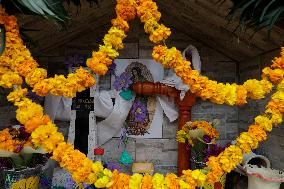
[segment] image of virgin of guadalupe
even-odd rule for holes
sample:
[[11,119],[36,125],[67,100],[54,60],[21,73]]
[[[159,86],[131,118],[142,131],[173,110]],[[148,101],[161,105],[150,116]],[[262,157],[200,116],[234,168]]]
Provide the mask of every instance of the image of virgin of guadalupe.
[[[141,95],[136,95],[135,99],[129,113],[128,117],[126,121],[127,122],[126,126],[127,128],[128,134],[133,135],[143,135],[147,134],[151,124],[153,117],[156,105],[156,101],[154,97],[147,96]],[[151,73],[146,66],[141,63],[135,62],[133,63],[132,63],[126,68],[126,72],[129,73],[134,84],[138,82],[153,82],[153,78]]]

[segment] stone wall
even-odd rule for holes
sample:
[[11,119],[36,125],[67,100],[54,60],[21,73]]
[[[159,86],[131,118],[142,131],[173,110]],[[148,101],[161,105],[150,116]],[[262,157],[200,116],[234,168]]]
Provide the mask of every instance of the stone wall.
[[[257,152],[267,156],[270,160],[273,168],[281,170],[284,170],[284,152],[283,154],[284,147],[283,142],[284,132],[284,128],[282,124],[279,128],[273,128],[273,130],[268,136],[268,140],[263,143],[257,151]],[[253,59],[241,63],[239,71],[240,77],[240,81],[243,82],[250,78],[260,79],[261,73],[262,68],[271,64],[271,60],[275,57],[279,55],[280,50],[274,50],[276,51],[269,52],[256,57]],[[266,104],[270,97],[269,95],[266,99],[258,101],[249,101],[249,103],[239,108],[239,128],[240,132],[247,130],[249,124],[253,122],[256,116],[263,113]]]
[[[175,138],[177,127],[177,122],[171,123],[164,117],[163,124],[163,139],[130,139],[127,149],[136,161],[147,161],[155,163],[156,170],[161,172],[176,171],[177,157],[177,143]],[[175,46],[181,50],[185,49],[190,43],[196,46],[200,54],[202,62],[202,74],[208,76],[212,79],[224,82],[237,82],[237,71],[236,63],[219,52],[218,49],[214,50],[191,38],[186,34],[179,31],[173,30],[173,35],[167,42],[167,46]],[[48,67],[51,76],[56,69],[63,73],[66,68],[62,63],[66,57],[75,53],[80,53],[85,54],[90,53],[92,49],[97,49],[99,43],[100,43],[104,33],[106,33],[108,26],[102,28],[98,28],[89,35],[83,35],[69,42],[63,46],[41,54],[38,58],[41,62],[43,66]],[[192,110],[192,119],[197,120],[201,119],[210,121],[214,119],[220,119],[220,125],[217,129],[221,132],[220,143],[225,144],[236,137],[238,133],[238,109],[235,107],[231,107],[223,105],[216,105],[209,102],[204,102],[198,99],[196,104]],[[152,44],[148,39],[148,36],[144,33],[143,26],[139,23],[134,21],[131,32],[126,40],[125,47],[120,53],[119,58],[130,59],[144,59],[151,58]],[[105,158],[109,160],[118,161],[122,149],[117,149],[119,139],[114,138],[104,146],[106,151]],[[100,77],[100,89],[109,89],[109,77]]]

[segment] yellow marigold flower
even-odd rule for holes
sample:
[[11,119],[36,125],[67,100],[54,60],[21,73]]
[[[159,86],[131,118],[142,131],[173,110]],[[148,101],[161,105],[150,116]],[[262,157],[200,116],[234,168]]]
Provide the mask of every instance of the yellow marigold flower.
[[64,142],[60,142],[62,143],[59,143],[55,149],[53,151],[51,159],[53,159],[60,163],[62,160],[63,154],[65,154],[69,153],[74,150],[74,146],[72,144]]
[[187,134],[184,130],[179,130],[177,133],[177,141],[183,143],[185,143],[186,142]]
[[7,72],[11,72],[11,71],[8,67],[4,66],[0,66],[0,75],[2,75]]
[[153,185],[153,189],[165,189],[167,188],[165,184],[166,184],[165,181],[165,179],[163,175],[161,174],[156,173],[153,177],[152,180]]
[[97,180],[95,183],[95,187],[100,188],[105,188],[110,181],[109,177],[105,176],[102,177],[98,179]]
[[23,97],[25,97],[28,92],[26,88],[25,89],[19,88],[17,88],[17,89],[10,93],[7,97],[8,101],[12,102],[16,102],[20,101]]
[[146,33],[150,34],[154,32],[159,26],[158,22],[153,18],[152,18],[148,20],[147,20],[144,25],[144,29]]
[[167,174],[165,178],[166,186],[169,188],[173,189],[177,189],[181,188],[179,186],[179,181],[178,177],[174,174],[172,173],[168,173],[170,174]]
[[185,179],[186,183],[190,185],[191,187],[191,189],[194,189],[198,186],[197,181],[198,180],[195,180],[192,176],[192,170],[185,170],[181,173],[183,173],[183,176],[181,176]]
[[136,189],[141,188],[142,184],[142,180],[143,176],[139,174],[135,173],[137,174],[132,175],[130,178],[129,185],[129,189]]
[[97,181],[97,177],[98,178],[96,174],[92,173],[90,175],[89,173],[86,183],[89,184],[93,184]]
[[113,58],[111,59],[115,59],[118,55],[119,57],[119,53],[114,49],[112,49],[112,46],[108,46],[104,45],[105,46],[100,45],[99,49],[102,53],[103,52],[109,56],[107,57]]
[[42,96],[47,96],[50,91],[53,87],[53,84],[50,79],[46,79],[42,80],[42,81],[35,84],[33,88],[33,93],[34,91],[37,95]]
[[39,105],[35,103],[28,99],[25,99],[17,103],[15,103],[16,106],[20,106],[16,111],[16,117],[19,122],[24,125],[25,125],[27,121],[28,121],[34,117],[39,117],[43,116],[43,108]]
[[250,135],[250,133],[248,132],[245,132],[241,133],[239,137],[237,139],[237,146],[239,146],[242,150],[244,153],[248,153],[252,151],[250,150],[256,149],[258,145],[258,141],[255,137],[254,139],[254,135]]
[[37,83],[41,81],[47,77],[47,71],[45,69],[39,68],[34,69],[31,73],[30,71],[29,75],[28,73],[25,79],[28,85],[29,84],[30,86],[34,86]]
[[203,186],[206,180],[206,176],[202,171],[197,169],[198,170],[193,170],[191,174],[192,174],[192,178],[196,180],[197,181],[197,185],[199,186]]
[[281,57],[277,57],[271,62],[273,63],[271,67],[274,68],[284,69],[284,49],[282,46],[281,51]]
[[104,44],[110,46],[114,47],[113,48],[118,50],[119,49],[123,49],[124,47],[123,43],[122,38],[117,37],[114,35],[106,34],[103,40]]
[[111,182],[108,183],[108,187],[111,189],[116,187],[112,187],[116,185],[119,178],[119,172],[116,170],[114,170],[112,174]]
[[92,167],[92,171],[96,174],[97,174],[101,172],[103,172],[104,168],[101,162],[97,161],[94,163],[93,163]]
[[43,125],[39,127],[31,134],[32,140],[32,141],[36,147],[38,147],[42,146],[46,151],[47,152],[51,152],[56,148],[58,144],[64,141],[64,138],[62,134],[58,132],[57,133],[57,128],[53,123],[49,122],[47,125]]
[[145,189],[152,189],[152,176],[151,176],[148,174],[147,174],[143,177],[142,182],[142,188]]
[[[74,180],[78,183],[81,183],[86,181],[91,173],[92,169],[92,164],[93,162],[89,159],[86,157],[87,158],[83,159],[81,166],[74,172],[73,172],[72,176]],[[88,183],[91,184],[93,183]]]
[[1,77],[0,75],[0,86],[6,88],[12,88],[14,84],[15,85],[21,85],[23,81],[20,75],[14,72],[8,72],[4,73]]
[[[81,67],[80,68],[76,70],[75,75],[77,84],[79,89],[78,90],[79,92],[83,91],[86,87],[87,88],[91,87],[95,85],[95,79],[93,75],[86,70]],[[68,81],[70,82],[69,78],[68,76]],[[84,89],[82,89],[83,87]]]
[[230,172],[241,162],[243,158],[242,149],[241,150],[238,146],[232,145],[227,148],[218,156],[219,160],[220,166],[223,170],[224,171],[229,173]]
[[246,99],[247,97],[247,91],[245,87],[241,85],[237,85],[237,89],[236,93],[237,93],[236,105],[242,105],[247,103]]
[[120,17],[115,18],[117,19],[112,19],[111,22],[113,26],[118,28],[124,31],[124,32],[128,32],[129,30],[129,26],[127,22],[128,21],[126,21]]
[[38,66],[37,62],[34,60],[26,60],[20,64],[14,64],[12,65],[12,69],[13,69],[19,73],[19,74],[23,76],[27,76],[27,75],[35,70]]
[[112,46],[115,50],[124,48],[123,42],[122,41],[126,36],[123,30],[120,29],[115,27],[113,27],[107,32],[109,33],[105,35],[104,40],[103,40],[105,45],[108,46]]
[[236,85],[234,85],[226,84],[223,90],[222,89],[222,93],[224,93],[224,99],[226,103],[230,105],[234,105],[236,103],[237,95],[237,89]]
[[111,27],[108,32],[108,34],[112,35],[118,38],[124,39],[126,36],[125,32],[122,30],[116,27]]
[[60,163],[60,166],[67,169],[70,173],[76,172],[82,165],[82,159],[83,161],[86,157],[87,156],[78,150],[70,150],[72,149],[63,152]]
[[282,114],[272,114],[271,119],[272,123],[275,125],[277,125],[283,122],[282,118]]
[[196,189],[194,188],[187,183],[182,180],[179,180],[179,183],[180,189]]
[[262,127],[258,125],[251,125],[249,128],[248,133],[260,142],[265,140],[267,139],[267,135],[263,127]]
[[160,25],[157,29],[152,32],[149,38],[150,40],[151,41],[155,43],[158,43],[162,41],[162,40],[166,40],[171,34],[171,33],[170,29],[166,27],[162,24],[163,25]]
[[152,56],[154,60],[158,62],[162,62],[162,61],[166,55],[167,53],[167,47],[160,45],[156,46],[153,48],[153,51]]
[[12,135],[10,133],[8,128],[5,129],[1,131],[0,132],[0,148],[1,150],[5,150],[11,152],[15,152],[17,148],[21,143],[20,141],[16,140],[14,140]]
[[261,87],[262,85],[262,88],[265,94],[266,93],[270,93],[273,87],[273,84],[269,81],[265,79],[260,81],[259,80]]
[[219,181],[219,180],[224,173],[222,169],[221,168],[219,169],[214,169],[210,171],[207,175],[207,180],[206,182],[210,184],[213,184]]
[[284,89],[284,80],[283,80],[277,85],[277,89],[279,92],[279,90],[283,91]]
[[247,92],[247,94],[250,98],[255,99],[260,99],[265,97],[265,95],[268,91],[269,86],[267,82],[260,81],[253,79],[246,81],[243,86],[246,88]]
[[50,89],[50,93],[55,96],[63,96],[63,92],[68,89],[65,88],[65,84],[67,83],[67,79],[63,76],[65,75],[55,75],[55,77],[50,79],[51,85],[54,86]]
[[280,69],[272,69],[268,67],[267,67],[263,69],[262,72],[263,73],[262,76],[264,78],[268,76],[269,76],[269,78],[272,82],[276,84],[280,83],[283,79],[284,74],[284,70]]
[[265,129],[265,131],[269,131],[269,133],[272,129],[272,121],[268,118],[264,116],[257,116],[255,119],[255,124],[259,125]]

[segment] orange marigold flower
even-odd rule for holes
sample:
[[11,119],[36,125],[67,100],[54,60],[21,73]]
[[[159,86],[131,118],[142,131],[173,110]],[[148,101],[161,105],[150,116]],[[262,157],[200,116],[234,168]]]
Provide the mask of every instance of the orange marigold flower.
[[116,14],[124,20],[129,21],[129,20],[133,20],[136,16],[136,10],[134,6],[129,4],[124,4],[118,3],[116,6]]
[[47,123],[51,121],[49,117],[46,115],[42,115],[44,116],[33,117],[25,123],[25,126],[24,124],[26,132],[31,133],[40,126],[42,125],[46,125]]
[[97,63],[94,61],[92,60],[94,59],[88,59],[87,62],[87,66],[93,70],[96,74],[101,75],[105,75],[107,73],[108,69],[107,65],[106,65],[102,63]]
[[50,91],[53,87],[52,83],[50,79],[46,79],[42,80],[42,81],[35,84],[33,88],[33,93],[34,91],[37,95],[42,96],[47,96]]
[[250,135],[255,137],[259,142],[262,141],[263,141],[267,139],[267,135],[263,127],[262,127],[258,125],[251,125],[249,128],[248,132]]
[[36,68],[37,68],[38,65],[36,61],[34,60],[27,60],[25,61],[20,64],[13,65],[15,70],[21,74],[19,75],[26,76],[30,73]]
[[41,68],[37,68],[35,69],[31,72],[28,74],[27,75],[25,79],[28,85],[29,84],[30,86],[34,86],[36,83],[40,82],[47,77],[47,71],[45,69]]
[[120,17],[115,18],[117,19],[112,19],[111,22],[113,26],[119,28],[125,32],[128,32],[129,30],[129,26],[127,22],[128,21],[126,21]]

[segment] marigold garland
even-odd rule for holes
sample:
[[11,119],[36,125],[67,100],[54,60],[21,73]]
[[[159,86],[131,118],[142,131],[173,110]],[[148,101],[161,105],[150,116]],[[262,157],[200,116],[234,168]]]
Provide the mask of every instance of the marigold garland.
[[[192,91],[203,99],[208,99],[219,104],[240,105],[246,103],[246,98],[258,99],[262,98],[271,91],[272,85],[269,81],[277,85],[277,91],[272,97],[266,108],[264,115],[258,116],[247,132],[242,133],[237,139],[236,145],[231,145],[216,157],[210,157],[204,170],[184,170],[182,176],[178,177],[173,174],[169,174],[165,177],[160,174],[156,174],[152,177],[148,175],[142,177],[138,175],[130,175],[104,169],[100,162],[93,162],[86,157],[86,155],[74,149],[73,145],[64,142],[63,137],[48,117],[44,115],[42,107],[25,97],[25,89],[17,88],[9,95],[9,100],[17,106],[16,117],[32,135],[32,141],[37,146],[42,146],[48,152],[52,152],[52,158],[59,162],[60,166],[69,171],[76,182],[85,182],[89,184],[93,184],[98,188],[122,188],[137,187],[159,189],[168,187],[185,188],[194,188],[198,186],[202,186],[205,182],[214,183],[224,174],[234,169],[242,160],[244,154],[258,147],[258,143],[266,139],[266,132],[271,131],[272,127],[282,122],[282,115],[284,111],[284,83],[283,78],[284,74],[284,48],[282,48],[281,57],[275,58],[271,67],[263,69],[263,81],[249,80],[242,85],[218,83],[200,75],[197,71],[191,69],[190,62],[182,59],[181,52],[174,48],[169,49],[165,46],[158,45],[154,47],[153,58],[161,63],[166,67],[173,68],[180,77],[190,86]],[[71,96],[78,91],[91,86],[94,82],[93,77],[82,69],[66,78],[59,76],[47,79],[43,70],[37,69],[37,64],[32,58],[19,36],[15,17],[6,15],[2,10],[0,18],[0,23],[6,26],[7,45],[4,53],[0,58],[0,65],[2,70],[1,79],[1,86],[8,87],[21,84],[19,75],[24,76],[27,82],[34,86],[34,90],[44,96],[52,90],[54,94]],[[88,62],[95,71],[104,74],[111,63],[111,59],[118,56],[117,50],[123,47],[122,41],[128,28],[126,22],[135,17],[136,11],[141,21],[145,23],[145,28],[150,35],[152,41],[159,43],[169,37],[171,31],[158,23],[161,16],[155,3],[151,0],[118,0],[117,10],[118,18],[113,23],[113,27],[104,39],[105,46],[101,46],[100,51],[93,53],[93,57]],[[70,86],[72,90],[69,94],[66,86]],[[39,82],[33,78],[39,78]]]

